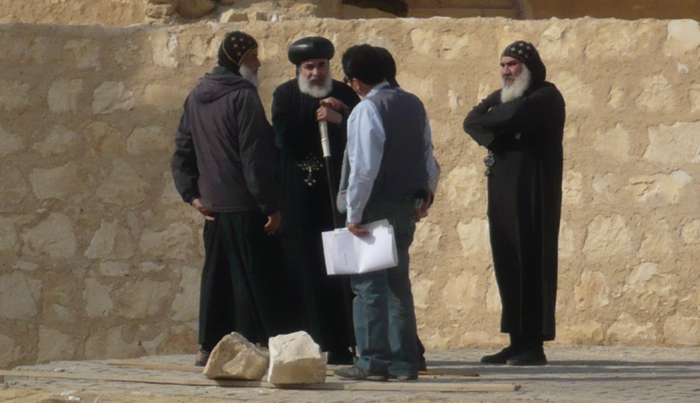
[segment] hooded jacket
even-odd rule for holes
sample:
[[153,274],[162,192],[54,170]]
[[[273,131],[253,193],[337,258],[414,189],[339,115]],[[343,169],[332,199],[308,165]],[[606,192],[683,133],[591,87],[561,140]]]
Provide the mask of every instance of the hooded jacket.
[[225,68],[217,67],[213,72],[201,78],[184,103],[184,110],[175,139],[175,151],[171,160],[171,168],[176,188],[184,201],[189,203],[198,198],[204,207],[214,212],[237,212],[258,210],[269,216],[278,211],[275,189],[276,184],[274,173],[276,150],[274,142],[274,132],[267,119],[256,88],[247,80]]

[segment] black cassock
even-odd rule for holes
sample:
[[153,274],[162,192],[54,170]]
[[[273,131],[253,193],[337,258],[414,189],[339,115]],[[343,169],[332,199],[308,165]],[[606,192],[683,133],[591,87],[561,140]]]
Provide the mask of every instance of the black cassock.
[[[276,134],[276,142],[280,150],[279,171],[282,221],[280,231],[287,261],[293,273],[300,281],[304,297],[302,309],[306,322],[303,327],[325,351],[345,350],[354,345],[352,323],[348,316],[350,300],[344,291],[341,278],[327,276],[323,254],[321,232],[334,229],[330,193],[316,113],[321,101],[301,92],[296,78],[280,85],[273,94],[272,121]],[[346,146],[346,120],[349,112],[344,114],[342,125],[328,124],[332,160],[331,169],[334,193],[337,193],[344,150]],[[347,85],[334,80],[332,90],[328,97],[333,97],[343,102],[351,109],[359,102],[359,98]],[[338,226],[344,226],[345,218],[338,215]]]
[[463,128],[477,143],[487,148],[493,156],[493,164],[488,170],[488,213],[493,261],[502,304],[501,331],[517,337],[547,341],[555,338],[555,310],[557,286],[558,238],[561,210],[563,151],[562,144],[565,119],[565,103],[558,89],[552,83],[544,82],[527,91],[523,96],[502,104],[499,90],[491,94],[471,111],[464,121]]

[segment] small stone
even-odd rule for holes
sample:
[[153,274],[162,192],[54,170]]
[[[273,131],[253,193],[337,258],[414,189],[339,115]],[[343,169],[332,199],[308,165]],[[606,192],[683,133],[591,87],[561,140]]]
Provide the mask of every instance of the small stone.
[[269,338],[270,364],[268,375],[268,382],[275,384],[301,384],[324,383],[326,376],[326,360],[318,344],[315,343],[309,334],[303,331]]
[[269,359],[265,353],[238,333],[234,332],[226,336],[215,346],[202,373],[208,378],[213,379],[219,379],[223,378],[230,379],[261,380],[268,368]]
[[248,18],[247,14],[236,10],[231,9],[223,13],[220,17],[220,23],[237,22],[247,22]]

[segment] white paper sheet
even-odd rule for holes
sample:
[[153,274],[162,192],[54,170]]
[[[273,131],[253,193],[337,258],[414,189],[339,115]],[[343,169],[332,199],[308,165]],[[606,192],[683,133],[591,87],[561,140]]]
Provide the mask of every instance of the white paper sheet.
[[337,229],[332,231],[322,232],[322,238],[327,272],[329,275],[365,273],[397,266],[398,260],[393,227],[384,219],[364,225],[366,229],[370,231],[370,235],[365,237],[358,237],[354,235],[346,228]]

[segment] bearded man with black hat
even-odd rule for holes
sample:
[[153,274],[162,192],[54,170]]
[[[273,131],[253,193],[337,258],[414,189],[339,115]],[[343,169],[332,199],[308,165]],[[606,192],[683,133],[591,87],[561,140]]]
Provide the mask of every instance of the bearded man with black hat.
[[298,330],[293,303],[298,299],[293,294],[295,289],[284,265],[280,240],[275,234],[280,224],[280,215],[274,165],[277,151],[274,142],[274,132],[267,119],[255,85],[260,64],[257,43],[253,37],[243,32],[235,31],[226,35],[218,51],[218,66],[199,80],[186,100],[175,140],[176,149],[171,160],[171,168],[176,188],[184,201],[196,208],[204,217],[205,262],[201,278],[199,325],[199,342],[201,346],[195,365],[205,366],[210,352],[224,336],[235,330],[251,342],[266,345],[269,337]]
[[468,114],[463,124],[464,130],[480,145],[489,149],[485,160],[488,183],[488,215],[494,268],[502,303],[501,331],[510,335],[510,345],[497,354],[482,357],[482,363],[517,365],[545,365],[547,361],[542,344],[555,338],[555,310],[557,286],[558,240],[562,198],[563,134],[565,119],[565,105],[563,97],[555,85],[546,81],[546,69],[535,47],[528,42],[516,41],[505,48],[500,60],[503,87],[488,96]]
[[[286,258],[292,272],[300,280],[303,297],[302,314],[305,318],[305,329],[324,351],[329,352],[328,363],[333,364],[353,363],[353,355],[350,350],[354,343],[349,315],[349,297],[344,290],[341,277],[328,277],[325,268],[321,232],[334,229],[334,222],[343,225],[344,217],[336,216],[331,201],[331,190],[336,193],[346,139],[346,120],[349,113],[360,99],[348,86],[331,78],[330,61],[336,51],[330,41],[321,37],[306,37],[291,44],[288,53],[289,60],[296,66],[297,77],[282,84],[274,90],[272,106],[272,123],[276,134],[275,141],[280,150],[279,172],[281,184],[280,210],[285,219],[280,228]],[[329,167],[324,159],[318,123],[327,122],[331,154]]]

